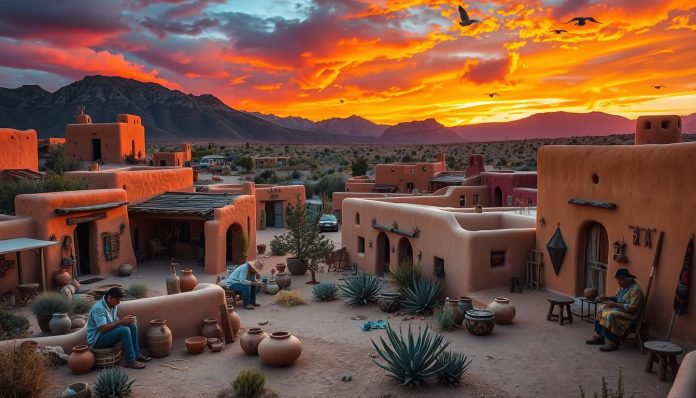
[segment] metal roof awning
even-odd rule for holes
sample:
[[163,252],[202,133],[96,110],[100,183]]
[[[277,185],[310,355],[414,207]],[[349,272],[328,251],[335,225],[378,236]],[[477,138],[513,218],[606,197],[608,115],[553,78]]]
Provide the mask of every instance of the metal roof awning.
[[169,192],[140,203],[129,206],[129,213],[136,214],[161,215],[172,216],[185,216],[208,220],[213,218],[215,208],[221,208],[230,205],[233,201],[239,195],[227,193],[191,193]]
[[431,179],[430,182],[433,182],[449,184],[461,184],[466,178],[465,176],[461,175],[441,175]]
[[58,243],[55,241],[47,241],[28,238],[13,238],[15,239],[0,240],[0,254],[4,254],[11,253],[33,249],[41,248],[51,246]]
[[74,213],[94,211],[105,210],[116,208],[123,206],[128,205],[128,202],[114,202],[97,205],[76,207],[64,208],[56,208],[55,213],[63,215]]

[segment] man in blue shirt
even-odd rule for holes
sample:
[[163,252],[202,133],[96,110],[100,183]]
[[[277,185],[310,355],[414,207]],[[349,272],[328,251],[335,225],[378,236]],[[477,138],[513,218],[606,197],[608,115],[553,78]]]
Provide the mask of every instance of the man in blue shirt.
[[125,367],[129,368],[140,369],[145,367],[144,362],[148,362],[151,358],[145,356],[140,353],[138,333],[138,329],[133,315],[128,315],[123,318],[119,319],[117,315],[118,310],[117,306],[123,296],[122,288],[112,287],[101,300],[94,304],[89,314],[87,325],[87,341],[90,348],[104,348],[114,346],[117,342],[121,342],[125,360]]
[[258,274],[258,270],[248,262],[240,265],[231,272],[226,281],[229,289],[241,292],[244,308],[253,310],[255,306],[260,306],[256,302],[256,298],[257,288],[263,287],[263,283],[252,279]]

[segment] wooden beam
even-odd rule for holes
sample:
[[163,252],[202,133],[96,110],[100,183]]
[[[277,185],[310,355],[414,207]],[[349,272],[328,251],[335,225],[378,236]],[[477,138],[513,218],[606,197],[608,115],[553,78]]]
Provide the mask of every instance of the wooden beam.
[[102,210],[106,210],[128,205],[128,202],[114,202],[97,205],[89,206],[76,207],[66,208],[56,208],[54,212],[61,215],[65,215],[67,214],[85,212]]
[[614,209],[618,206],[614,202],[598,201],[576,198],[569,198],[568,201],[569,204],[573,204],[587,206],[602,208],[609,209]]
[[89,222],[101,219],[105,219],[106,218],[106,214],[105,212],[101,212],[99,213],[94,213],[87,216],[81,217],[72,217],[67,219],[67,225],[74,225],[86,222]]

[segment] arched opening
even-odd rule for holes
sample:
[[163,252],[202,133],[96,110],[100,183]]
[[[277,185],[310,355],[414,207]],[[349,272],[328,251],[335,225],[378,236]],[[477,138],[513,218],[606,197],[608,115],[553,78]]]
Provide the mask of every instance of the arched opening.
[[398,259],[399,265],[407,261],[412,264],[413,262],[413,251],[412,246],[408,238],[403,237],[399,240],[398,249]]
[[503,202],[502,199],[502,191],[500,187],[496,187],[494,191],[494,207],[502,207]]
[[228,227],[226,234],[226,261],[234,265],[241,264],[246,260],[246,253],[243,252],[244,243],[242,238],[243,230],[242,226],[236,223]]
[[606,294],[606,280],[608,257],[608,248],[609,244],[606,230],[601,223],[593,222],[587,225],[585,232],[585,241],[584,282],[584,288],[596,288],[600,296]]
[[376,263],[376,276],[383,276],[386,271],[387,273],[389,269],[390,259],[390,242],[388,237],[385,232],[380,232],[377,238]]

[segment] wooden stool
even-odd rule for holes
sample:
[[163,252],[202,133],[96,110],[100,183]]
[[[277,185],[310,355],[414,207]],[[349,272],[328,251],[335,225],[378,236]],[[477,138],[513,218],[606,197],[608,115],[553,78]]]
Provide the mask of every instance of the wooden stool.
[[679,346],[670,342],[660,341],[648,341],[644,343],[644,347],[648,352],[648,357],[644,372],[651,373],[652,371],[654,361],[659,363],[659,369],[658,380],[663,381],[667,381],[667,374],[668,368],[675,376],[678,371],[679,365],[676,359],[676,355],[682,354],[683,349]]
[[[547,321],[554,321],[558,320],[559,325],[563,325],[564,320],[570,322],[568,323],[573,323],[573,319],[570,307],[575,301],[574,299],[569,297],[563,296],[552,296],[547,298],[548,302],[549,300],[550,305],[547,317]],[[559,314],[554,314],[554,309],[555,305],[559,307]],[[564,308],[566,314],[564,317]]]
[[102,348],[92,348],[91,350],[95,358],[94,368],[99,369],[117,366],[119,364],[121,357],[121,350],[117,345],[112,347]]

